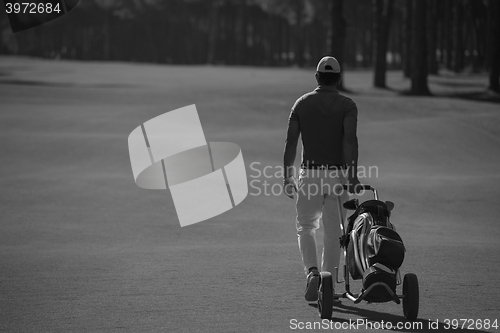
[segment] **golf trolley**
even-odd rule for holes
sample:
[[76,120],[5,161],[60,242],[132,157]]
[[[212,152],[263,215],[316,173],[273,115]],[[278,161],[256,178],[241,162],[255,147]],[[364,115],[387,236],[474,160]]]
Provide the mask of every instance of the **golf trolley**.
[[[352,199],[342,204],[345,209],[354,210],[354,214],[347,218],[347,231],[344,222],[340,198],[338,196],[338,207],[342,234],[340,241],[345,260],[343,269],[344,281],[338,281],[338,267],[335,273],[336,283],[345,283],[345,292],[338,294],[334,293],[334,283],[331,272],[321,271],[318,287],[318,307],[321,319],[331,319],[335,299],[346,298],[357,304],[364,300],[369,303],[378,303],[392,301],[399,305],[402,299],[404,317],[409,320],[417,319],[419,307],[419,289],[417,276],[412,273],[405,274],[402,284],[402,294],[398,295],[395,288],[402,283],[399,268],[403,262],[405,249],[401,239],[389,221],[390,212],[394,207],[394,203],[389,201],[383,202],[378,199],[378,194],[375,188],[369,185],[358,185],[364,190],[373,191],[374,200],[369,200],[359,204],[358,199]],[[362,279],[363,287],[360,293],[355,294],[350,291],[350,276],[354,279]],[[347,186],[343,186],[346,191]]]

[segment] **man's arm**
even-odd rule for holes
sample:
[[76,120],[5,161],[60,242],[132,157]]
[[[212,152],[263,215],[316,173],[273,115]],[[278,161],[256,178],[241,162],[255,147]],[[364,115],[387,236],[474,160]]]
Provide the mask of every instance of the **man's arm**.
[[285,144],[283,163],[284,165],[284,190],[285,194],[291,198],[293,198],[293,189],[297,190],[294,177],[294,164],[295,160],[298,141],[300,134],[300,129],[299,122],[295,114],[292,111],[288,124],[287,134]]
[[296,156],[296,152],[298,141],[300,135],[300,131],[299,122],[293,119],[290,119],[288,125],[287,134],[285,142],[284,157],[283,161],[284,165],[284,173],[285,171],[284,177],[286,178],[294,175],[293,172],[294,164]]
[[357,193],[354,187],[359,183],[357,176],[358,156],[357,122],[357,114],[358,112],[355,103],[348,111],[345,116],[343,125],[344,129],[343,148],[344,154],[344,158],[348,168],[348,174],[349,192],[353,193]]

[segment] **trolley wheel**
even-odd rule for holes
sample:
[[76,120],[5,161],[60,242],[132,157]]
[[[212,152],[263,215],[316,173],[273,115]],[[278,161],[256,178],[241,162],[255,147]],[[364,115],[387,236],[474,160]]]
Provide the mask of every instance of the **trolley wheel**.
[[409,274],[405,274],[403,281],[403,310],[405,318],[409,320],[414,320],[417,318],[419,309],[419,289],[418,280],[416,275],[412,273],[407,273]]
[[333,306],[333,294],[334,296],[333,280],[332,276],[330,272],[320,272],[320,279],[318,289],[318,308],[320,315],[321,319],[331,319]]

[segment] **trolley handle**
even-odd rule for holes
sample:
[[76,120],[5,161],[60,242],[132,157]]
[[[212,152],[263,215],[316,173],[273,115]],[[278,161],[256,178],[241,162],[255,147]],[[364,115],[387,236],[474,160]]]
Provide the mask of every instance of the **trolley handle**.
[[[370,185],[364,184],[359,184],[355,187],[357,187],[363,190],[369,190],[373,191],[376,189]],[[348,190],[348,186],[347,185],[343,185],[343,189],[346,190]]]
[[[373,186],[365,184],[359,184],[355,187],[360,188],[360,190],[366,190],[373,191],[375,201],[376,200],[378,200],[378,193],[376,189]],[[343,189],[346,190],[348,190],[349,189],[347,185],[343,185]]]

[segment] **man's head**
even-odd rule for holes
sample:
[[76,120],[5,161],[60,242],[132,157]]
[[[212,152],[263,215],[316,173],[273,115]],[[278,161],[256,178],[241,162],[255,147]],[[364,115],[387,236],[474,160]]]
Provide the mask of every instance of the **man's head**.
[[341,79],[340,66],[337,60],[333,57],[325,56],[319,62],[317,66],[316,77],[317,83],[320,85],[337,86]]

